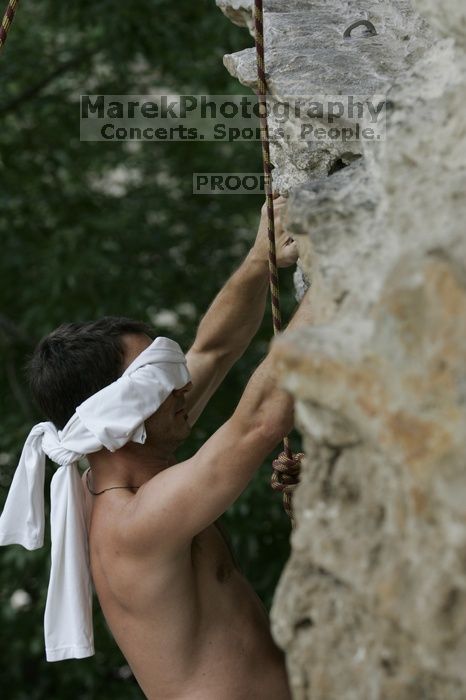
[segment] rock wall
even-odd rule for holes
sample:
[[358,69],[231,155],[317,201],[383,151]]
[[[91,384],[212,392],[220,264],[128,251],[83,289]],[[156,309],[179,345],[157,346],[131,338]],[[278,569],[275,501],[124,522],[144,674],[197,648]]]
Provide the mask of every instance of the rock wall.
[[[303,435],[306,453],[301,482],[295,497],[296,528],[292,536],[292,554],[281,579],[272,611],[273,634],[285,651],[294,700],[464,700],[466,696],[466,28],[465,0],[265,0],[266,66],[270,92],[277,105],[291,95],[386,95],[387,125],[385,140],[374,142],[296,141],[273,143],[274,182],[282,192],[288,192],[287,223],[300,245],[301,266],[312,282],[316,324],[274,340],[282,384],[295,395],[298,426]],[[247,87],[256,87],[255,53],[249,49],[223,58],[228,71]],[[251,0],[216,0],[230,20],[252,30]],[[348,39],[342,36],[354,19],[370,19],[378,34],[358,29]]]

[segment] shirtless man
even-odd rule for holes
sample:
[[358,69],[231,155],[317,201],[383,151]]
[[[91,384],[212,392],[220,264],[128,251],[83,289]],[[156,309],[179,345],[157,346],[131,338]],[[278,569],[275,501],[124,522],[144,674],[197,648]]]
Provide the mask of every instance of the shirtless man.
[[[216,521],[239,496],[263,461],[293,426],[292,397],[275,385],[270,352],[250,379],[232,417],[189,459],[177,463],[176,450],[189,436],[191,428],[232,365],[241,356],[260,325],[265,307],[267,288],[267,226],[264,206],[257,238],[244,262],[221,290],[200,323],[194,343],[185,356],[192,381],[172,393],[146,422],[146,444],[129,443],[112,453],[104,449],[88,456],[90,468],[83,478],[86,493],[91,570],[96,593],[109,628],[148,700],[286,700],[290,698],[283,654],[270,636],[268,617],[262,603],[236,566]],[[120,373],[151,343],[151,338],[135,325],[135,330],[123,331],[120,337],[123,360]],[[297,259],[296,244],[289,239],[280,222],[284,199],[275,199],[278,266],[291,266]],[[307,303],[300,306],[288,327],[293,328],[308,320]]]

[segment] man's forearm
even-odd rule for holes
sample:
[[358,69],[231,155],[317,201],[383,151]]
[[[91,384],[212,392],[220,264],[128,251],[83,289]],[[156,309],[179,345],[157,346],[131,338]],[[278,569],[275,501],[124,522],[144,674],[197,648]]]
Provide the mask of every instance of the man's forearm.
[[252,248],[246,258],[217,295],[202,319],[199,325],[193,347],[200,352],[216,351],[222,354],[231,355],[233,359],[238,359],[246,349],[259,328],[264,315],[268,286],[268,267],[267,262],[258,257]]
[[[288,433],[293,425],[293,399],[289,393],[279,387],[277,383],[275,360],[272,350],[254,372],[247,385],[235,412],[235,415],[246,424],[263,424],[269,430],[275,433],[282,433],[279,439]],[[314,306],[310,288],[304,296],[294,315],[292,320],[283,334],[309,324],[315,322]]]

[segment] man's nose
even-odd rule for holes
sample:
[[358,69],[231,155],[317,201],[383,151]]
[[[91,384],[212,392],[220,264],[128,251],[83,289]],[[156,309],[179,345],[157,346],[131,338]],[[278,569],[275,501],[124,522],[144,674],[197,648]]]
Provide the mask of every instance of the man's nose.
[[181,389],[175,389],[174,388],[173,393],[177,395],[181,393],[183,394],[191,390],[193,385],[191,380],[185,386],[180,388]]

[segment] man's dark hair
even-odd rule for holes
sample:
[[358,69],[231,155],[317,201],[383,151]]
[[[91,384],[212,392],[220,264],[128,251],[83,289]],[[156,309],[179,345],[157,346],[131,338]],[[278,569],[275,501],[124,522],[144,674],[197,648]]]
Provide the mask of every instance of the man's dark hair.
[[116,380],[123,373],[124,353],[122,334],[146,334],[153,339],[154,331],[148,324],[123,317],[107,316],[95,321],[63,324],[41,340],[26,366],[31,392],[39,408],[46,418],[54,423],[57,429],[62,429],[82,402],[95,393]]

